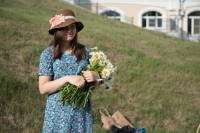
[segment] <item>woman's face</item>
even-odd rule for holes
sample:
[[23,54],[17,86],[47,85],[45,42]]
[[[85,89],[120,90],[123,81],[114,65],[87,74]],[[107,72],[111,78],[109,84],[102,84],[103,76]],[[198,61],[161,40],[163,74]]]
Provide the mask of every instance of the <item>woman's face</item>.
[[77,31],[76,28],[76,24],[74,23],[72,24],[71,24],[68,26],[63,28],[63,31],[62,40],[66,42],[71,42],[74,37],[75,36]]

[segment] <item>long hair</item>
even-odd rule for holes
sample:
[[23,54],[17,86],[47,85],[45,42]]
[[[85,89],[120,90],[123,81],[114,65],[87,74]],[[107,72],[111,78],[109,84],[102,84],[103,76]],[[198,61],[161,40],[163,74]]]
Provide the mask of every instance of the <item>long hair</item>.
[[[55,31],[53,37],[52,35],[52,39],[49,45],[49,46],[53,46],[54,50],[53,51],[54,56],[53,58],[54,62],[56,59],[61,59],[62,55],[61,50],[61,43],[62,39],[63,31],[64,30],[60,29]],[[72,54],[73,53],[75,54],[77,59],[76,61],[80,61],[81,59],[86,58],[86,51],[84,45],[83,45],[79,43],[78,42],[78,37],[77,32],[76,34],[72,40],[70,48],[71,46],[72,50]]]

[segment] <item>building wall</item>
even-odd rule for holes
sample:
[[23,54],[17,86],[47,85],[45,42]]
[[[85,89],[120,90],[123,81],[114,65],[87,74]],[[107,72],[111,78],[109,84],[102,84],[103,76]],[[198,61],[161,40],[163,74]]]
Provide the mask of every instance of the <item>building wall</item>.
[[[86,8],[92,11],[93,12],[101,14],[103,12],[111,10],[116,12],[120,14],[121,18],[120,17],[120,21],[133,24],[137,26],[142,27],[142,22],[145,20],[142,20],[142,15],[150,11],[154,11],[159,12],[162,16],[162,28],[154,29],[150,27],[146,27],[144,28],[155,30],[159,30],[165,32],[174,32],[172,31],[179,32],[179,33],[183,31],[186,33],[188,32],[188,15],[193,12],[196,11],[200,11],[200,0],[64,0],[74,4],[76,4]],[[194,17],[200,20],[200,15],[196,17]],[[173,24],[177,28],[173,29]],[[150,22],[149,18],[147,18],[149,21],[147,22]],[[200,23],[199,25],[199,30],[200,28]]]
[[114,10],[119,11],[123,13],[123,15],[127,15],[125,16],[132,18],[133,16],[134,23],[132,23],[138,26],[139,26],[141,25],[137,22],[139,22],[139,17],[137,17],[141,15],[141,12],[142,14],[145,10],[146,11],[154,9],[152,10],[158,10],[164,12],[162,13],[166,12],[166,9],[163,7],[159,7],[157,6],[151,7],[147,5],[137,4],[102,4],[102,6],[106,7],[106,8],[99,11],[99,13],[100,13],[107,9],[107,8],[112,9],[116,9]]

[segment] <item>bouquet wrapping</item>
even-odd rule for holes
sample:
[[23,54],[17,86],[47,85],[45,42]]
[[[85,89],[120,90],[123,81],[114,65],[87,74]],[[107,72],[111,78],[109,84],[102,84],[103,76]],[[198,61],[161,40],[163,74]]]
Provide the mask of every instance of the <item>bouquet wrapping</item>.
[[[98,79],[98,82],[100,82],[100,87],[105,90],[107,91],[112,90],[112,88],[111,84],[114,80],[115,73],[117,68],[113,66],[111,62],[107,59],[107,56],[103,53],[105,52],[99,51],[98,52],[97,47],[91,48],[92,51],[90,53],[91,58],[89,59],[89,63],[86,69],[86,71],[93,71],[97,72],[100,76],[100,79]],[[63,104],[68,103],[74,103],[73,106],[75,108],[85,107],[86,104],[91,93],[93,88],[94,88],[94,83],[92,82],[90,83],[86,82],[84,86],[85,87],[79,88],[76,86],[69,83],[64,84],[63,86],[59,88],[61,95],[61,101]],[[81,73],[80,76],[83,76]]]

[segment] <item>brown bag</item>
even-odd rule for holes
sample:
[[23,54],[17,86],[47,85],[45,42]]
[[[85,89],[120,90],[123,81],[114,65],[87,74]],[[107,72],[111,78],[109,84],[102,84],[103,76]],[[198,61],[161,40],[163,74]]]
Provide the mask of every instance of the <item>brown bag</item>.
[[122,112],[116,111],[112,116],[115,120],[116,124],[122,127],[127,126],[129,126],[133,128],[133,125],[120,113]]
[[[107,109],[104,108],[100,108],[99,111],[101,115],[101,120],[103,124],[103,128],[109,130],[110,130],[110,127],[115,124],[115,119],[111,116],[107,110]],[[107,114],[106,116],[102,111],[104,110]]]
[[199,131],[200,129],[200,123],[197,129],[197,132],[195,133],[200,133]]

